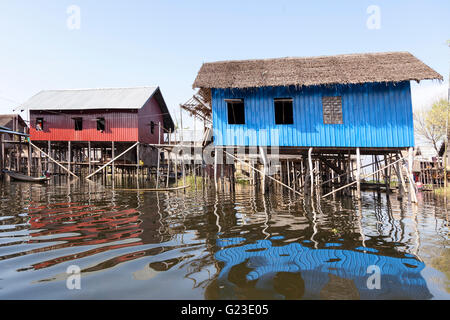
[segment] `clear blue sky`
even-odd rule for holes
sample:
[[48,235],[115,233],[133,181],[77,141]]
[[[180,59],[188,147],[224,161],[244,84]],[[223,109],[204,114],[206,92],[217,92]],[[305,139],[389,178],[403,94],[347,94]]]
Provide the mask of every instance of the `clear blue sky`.
[[[188,99],[192,93],[192,84],[202,63],[216,60],[341,54],[348,53],[389,51],[409,51],[448,79],[450,51],[445,42],[450,36],[450,0],[406,1],[402,0],[308,1],[244,1],[199,1],[79,0],[33,0],[0,0],[0,112],[5,113],[41,90],[46,89],[159,85],[171,110],[178,110],[178,105]],[[80,30],[68,30],[66,9],[71,5],[77,5],[81,10]],[[381,10],[380,30],[369,30],[365,24],[370,15],[366,12],[369,5],[378,5]]]

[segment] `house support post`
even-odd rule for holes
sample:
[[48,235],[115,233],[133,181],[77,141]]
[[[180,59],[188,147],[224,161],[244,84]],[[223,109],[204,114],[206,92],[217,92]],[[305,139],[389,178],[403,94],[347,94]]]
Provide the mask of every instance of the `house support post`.
[[32,150],[31,143],[28,143],[28,165],[27,172],[28,176],[31,176],[32,157]]
[[[48,141],[47,154],[50,155],[51,155],[51,142],[50,140]],[[50,162],[47,157],[46,162],[46,168],[47,172],[50,172]]]
[[71,171],[71,141],[68,141],[68,160],[67,158],[68,164],[68,171]]
[[[114,185],[115,177],[115,164],[114,160],[112,162],[112,179]],[[114,159],[115,159],[115,143],[116,142],[112,141],[112,159]]]
[[310,176],[310,180],[311,196],[313,196],[314,188],[314,174],[313,169],[312,154],[313,148],[309,148],[308,153],[308,163]]
[[91,141],[88,141],[88,174],[91,174],[92,170],[91,157]]
[[136,145],[136,155],[137,171],[137,179],[139,179],[140,173],[140,153],[139,142],[137,142]]
[[1,146],[1,169],[4,169],[5,167],[6,162],[5,155],[4,137],[4,135],[2,134],[0,134]]
[[408,150],[408,173],[410,185],[410,194],[411,202],[416,203],[417,203],[417,199],[415,189],[413,171],[413,166],[414,156],[413,149],[411,146]]
[[356,197],[359,201],[361,198],[361,165],[360,152],[360,148],[356,148],[356,166],[357,168],[356,173],[357,189],[357,193]]
[[269,172],[267,156],[266,155],[264,148],[260,146],[259,149],[259,150],[263,164],[263,171],[264,173],[262,179],[263,179],[262,184],[262,193],[265,194],[267,187],[267,183],[266,176],[267,176]]
[[137,147],[139,143],[140,142],[137,142],[123,152],[108,162],[92,173],[85,178],[88,179],[97,173],[102,170],[109,165],[114,161],[122,156],[128,152],[135,147]]
[[[215,148],[214,165],[214,180],[215,184],[216,192],[218,191],[218,166],[218,148]],[[184,164],[183,165],[184,167]]]

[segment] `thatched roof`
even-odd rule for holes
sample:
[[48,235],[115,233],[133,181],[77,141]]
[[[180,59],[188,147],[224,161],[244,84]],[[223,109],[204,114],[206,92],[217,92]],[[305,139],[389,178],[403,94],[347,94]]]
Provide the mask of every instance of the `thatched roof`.
[[390,52],[384,53],[349,54],[345,55],[310,57],[292,57],[273,59],[225,61],[203,64],[193,85],[194,88],[243,88],[267,86],[287,86],[291,85],[300,86],[335,84],[354,84],[372,82],[396,82],[414,80],[436,79],[443,80],[441,75],[407,52]]

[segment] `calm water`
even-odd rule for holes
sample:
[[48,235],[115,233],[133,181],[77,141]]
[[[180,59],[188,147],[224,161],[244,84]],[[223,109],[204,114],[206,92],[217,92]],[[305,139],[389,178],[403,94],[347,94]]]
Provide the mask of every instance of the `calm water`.
[[[364,193],[361,207],[349,197],[310,202],[288,194],[258,194],[250,187],[241,187],[233,194],[203,190],[172,193],[154,193],[114,191],[93,183],[76,182],[72,184],[43,186],[12,182],[0,184],[0,299],[262,299],[449,299],[449,223],[443,202],[428,195],[422,194],[418,206],[398,202],[394,195],[389,202],[384,194]],[[68,267],[73,265],[81,268],[81,290],[67,290]],[[367,272],[368,267],[374,265],[380,269],[380,289],[368,289],[367,282],[373,271]]]

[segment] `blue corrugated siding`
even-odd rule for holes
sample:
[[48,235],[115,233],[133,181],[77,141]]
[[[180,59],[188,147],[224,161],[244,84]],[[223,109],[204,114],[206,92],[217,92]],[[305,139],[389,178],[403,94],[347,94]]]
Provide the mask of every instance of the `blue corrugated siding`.
[[[379,83],[369,83],[361,85],[345,85],[298,87],[266,87],[246,89],[212,89],[213,122],[214,128],[214,140],[216,145],[264,146],[269,145],[282,146],[329,147],[414,147],[414,140],[412,106],[409,82],[383,84]],[[343,124],[323,124],[322,96],[342,96],[343,118]],[[276,125],[275,120],[273,98],[293,98],[294,125]],[[227,106],[225,99],[244,98],[246,125],[228,125]]]

